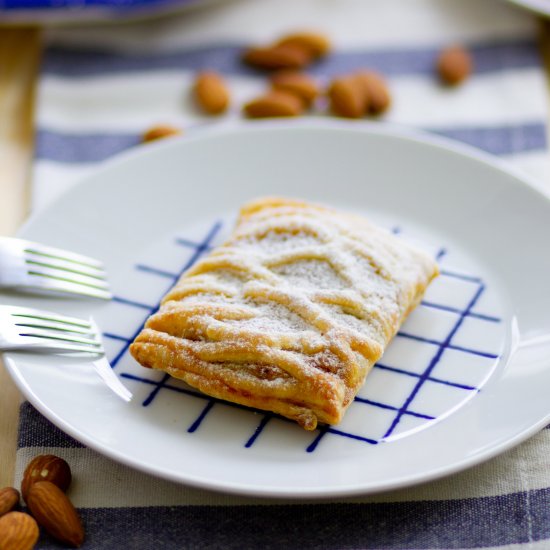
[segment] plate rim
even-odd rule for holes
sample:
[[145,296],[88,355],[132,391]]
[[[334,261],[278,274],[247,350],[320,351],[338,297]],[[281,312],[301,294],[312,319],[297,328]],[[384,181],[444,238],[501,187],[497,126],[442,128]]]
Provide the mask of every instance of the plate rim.
[[[220,135],[253,131],[305,131],[316,129],[335,131],[365,133],[373,135],[377,134],[437,148],[478,162],[490,168],[513,177],[518,185],[525,185],[542,196],[544,200],[550,203],[550,189],[530,174],[512,164],[510,161],[463,142],[425,130],[393,123],[363,120],[328,120],[321,116],[312,116],[306,119],[288,120],[284,119],[209,121],[193,126],[185,134],[139,144],[98,163],[94,169],[76,180],[71,187],[46,206],[48,209],[68,194],[74,192],[75,188],[82,185],[106,171],[132,161],[134,157],[141,157],[157,150],[171,147],[178,143],[194,142]],[[25,232],[29,224],[34,223],[34,217],[40,215],[32,213],[18,228],[15,237]]]
[[[480,465],[521,444],[550,424],[550,413],[531,427],[500,444],[492,447],[487,451],[476,454],[451,466],[441,467],[428,473],[402,477],[373,488],[358,487],[354,485],[344,485],[337,488],[311,487],[306,490],[290,491],[286,487],[278,488],[271,486],[262,487],[257,485],[253,487],[241,483],[213,481],[208,478],[195,476],[183,478],[169,471],[151,467],[105,445],[97,442],[88,436],[81,434],[62,418],[47,408],[37,398],[38,404],[31,402],[34,407],[57,427],[76,440],[92,450],[123,465],[152,476],[176,483],[214,492],[239,496],[273,499],[287,498],[297,500],[354,497],[378,494],[399,489],[403,489],[438,480],[464,471],[474,466]],[[10,356],[4,356],[5,366],[18,388],[26,397],[34,394],[17,371],[15,363]]]

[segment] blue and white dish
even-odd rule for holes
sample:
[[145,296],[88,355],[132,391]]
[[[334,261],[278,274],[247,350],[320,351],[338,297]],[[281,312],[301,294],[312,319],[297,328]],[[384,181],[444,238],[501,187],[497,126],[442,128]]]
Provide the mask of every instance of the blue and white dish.
[[[87,359],[6,354],[7,367],[28,400],[52,422],[84,444],[120,462],[161,477],[205,488],[261,496],[321,497],[360,494],[407,486],[459,471],[507,450],[550,422],[547,394],[550,377],[550,295],[543,292],[550,274],[550,258],[543,253],[550,230],[550,202],[540,191],[487,155],[451,142],[379,126],[308,121],[300,125],[264,123],[198,131],[192,136],[156,143],[122,155],[68,192],[24,227],[21,236],[97,257],[105,262],[115,296],[111,304],[42,298],[40,307],[76,316],[92,315],[102,331],[112,368],[135,396],[130,404],[122,402],[103,385]],[[159,300],[189,265],[225,238],[240,204],[254,197],[274,194],[308,199],[360,213],[431,252],[440,261],[441,275],[430,287],[421,305],[413,312],[369,377],[341,424],[308,432],[279,417],[214,400],[163,373],[141,368],[128,354],[128,346],[149,314],[158,307]],[[29,298],[9,296],[6,301],[27,306]]]

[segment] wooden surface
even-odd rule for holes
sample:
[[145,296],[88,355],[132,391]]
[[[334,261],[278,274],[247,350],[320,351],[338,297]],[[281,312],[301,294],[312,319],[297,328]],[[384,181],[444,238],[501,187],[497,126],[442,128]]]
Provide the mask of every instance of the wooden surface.
[[[12,235],[27,215],[33,140],[33,110],[35,85],[40,55],[40,31],[35,28],[16,28],[4,29],[0,28],[0,218],[0,235]],[[0,365],[0,488],[12,484],[15,459],[18,413],[20,395],[4,368]]]
[[[29,202],[30,172],[33,142],[33,108],[36,77],[40,55],[40,31],[35,28],[0,28],[0,209],[0,235],[13,235],[26,216]],[[0,488],[13,483],[13,474],[15,462],[18,411],[20,396],[7,373],[0,364]],[[546,73],[550,76],[550,22],[541,22],[541,50],[545,59]]]

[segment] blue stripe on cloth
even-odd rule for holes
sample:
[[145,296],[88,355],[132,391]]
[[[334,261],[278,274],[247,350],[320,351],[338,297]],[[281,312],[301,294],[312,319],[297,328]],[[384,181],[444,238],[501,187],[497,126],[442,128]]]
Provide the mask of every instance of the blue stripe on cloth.
[[[72,77],[115,74],[127,71],[151,71],[163,69],[173,69],[198,70],[206,67],[230,75],[252,75],[258,73],[241,62],[241,54],[247,44],[218,44],[171,52],[165,52],[153,54],[135,54],[54,46],[47,49],[43,58],[42,74]],[[311,74],[329,77],[364,67],[380,71],[389,76],[399,75],[430,74],[434,72],[434,63],[439,51],[436,47],[419,49],[414,48],[381,50],[373,49],[355,50],[333,53],[310,68]],[[543,66],[537,42],[533,39],[521,39],[469,45],[477,75],[507,69],[522,69]]]
[[141,140],[139,135],[135,134],[67,134],[39,129],[35,136],[35,158],[52,160],[57,162],[72,163],[99,162],[139,144]]
[[542,123],[534,123],[521,125],[486,128],[433,129],[429,130],[436,134],[460,141],[479,148],[487,152],[497,155],[504,155],[532,151],[542,151],[546,149],[547,143],[546,125]]
[[54,425],[37,411],[29,402],[23,402],[20,408],[18,439],[18,448],[25,447],[60,447],[65,448],[84,447],[82,444],[67,435]]
[[[226,549],[263,548],[272,550],[298,548],[307,550],[336,548],[341,549],[459,549],[518,544],[550,539],[550,488],[503,496],[457,500],[390,503],[331,503],[282,505],[194,506],[80,509],[87,535],[86,546],[97,550],[119,548],[143,549],[158,548]],[[48,541],[41,548],[59,548]]]
[[[140,136],[135,134],[68,134],[42,129],[37,132],[36,139],[36,158],[66,163],[81,163],[101,161],[132,147],[140,143]],[[541,122],[521,125],[478,128],[444,129],[433,130],[434,133],[455,139],[497,155],[504,155],[530,151],[545,150],[547,142],[545,125]]]

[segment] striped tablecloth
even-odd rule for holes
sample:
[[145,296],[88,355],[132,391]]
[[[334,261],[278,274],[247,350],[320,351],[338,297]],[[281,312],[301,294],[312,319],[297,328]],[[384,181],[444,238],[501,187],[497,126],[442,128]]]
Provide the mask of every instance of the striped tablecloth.
[[[547,94],[537,42],[537,24],[533,17],[499,0],[239,0],[211,4],[206,8],[151,22],[115,27],[66,28],[49,31],[38,90],[36,158],[32,205],[37,212],[99,163],[121,151],[138,145],[142,131],[156,123],[168,123],[188,130],[206,122],[188,99],[188,91],[197,68],[217,69],[227,77],[234,95],[233,108],[222,120],[240,118],[239,105],[265,88],[265,78],[240,63],[238,54],[247,44],[266,42],[291,29],[318,28],[333,38],[336,51],[310,71],[321,80],[366,66],[387,74],[394,98],[393,108],[381,121],[427,130],[463,141],[504,158],[550,189],[546,128]],[[106,459],[64,435],[25,402],[21,408],[16,484],[28,459],[44,451],[62,456],[72,465],[75,480],[70,494],[86,522],[86,548],[331,548],[550,548],[550,430],[544,430],[522,445],[489,462],[440,481],[380,495],[325,501],[277,501],[224,495],[178,485],[139,473]],[[456,42],[468,45],[474,57],[475,75],[463,86],[452,90],[437,85],[433,72],[434,59],[441,46]],[[56,548],[55,542],[44,542],[42,548]]]

